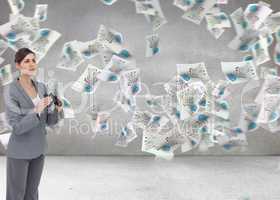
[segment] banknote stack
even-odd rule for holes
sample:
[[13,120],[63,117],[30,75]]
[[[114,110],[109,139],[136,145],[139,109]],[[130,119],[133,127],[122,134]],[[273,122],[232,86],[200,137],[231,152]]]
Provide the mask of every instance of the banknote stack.
[[120,58],[127,59],[131,59],[132,57],[131,53],[125,48],[124,43],[123,35],[119,32],[115,31],[114,29],[108,28],[103,25],[100,25],[96,38],[90,41],[84,42],[79,41],[75,40],[74,41],[70,41],[64,44],[58,64],[57,63],[57,68],[59,68],[72,71],[76,71],[79,66],[86,61],[90,61],[97,56],[101,57],[102,62],[102,66],[99,68],[106,68],[101,76],[105,80],[107,76],[107,78],[112,78],[114,81],[115,76],[111,77],[113,73],[109,73],[108,66],[106,65],[112,65],[111,60],[114,55]]
[[60,38],[61,34],[54,30],[49,29],[40,27],[40,22],[47,20],[47,12],[48,4],[40,4],[36,5],[36,8],[33,17],[27,17],[19,13],[24,7],[24,1],[20,0],[8,0],[12,12],[10,16],[9,22],[4,24],[0,25],[0,35],[4,38],[4,42],[12,49],[16,51],[20,48],[24,47],[28,47],[36,53],[37,57],[37,63],[46,55],[49,50],[59,38]]
[[[252,132],[256,130],[260,127],[269,131],[269,132],[276,133],[280,130],[280,97],[279,93],[280,89],[280,78],[275,75],[267,74],[264,78],[263,82],[252,80],[246,84],[242,92],[241,99],[241,113],[239,122],[238,127],[244,132]],[[260,91],[258,93],[255,97],[254,101],[252,102],[245,101],[247,94],[251,95],[251,92],[255,94],[256,89]]]
[[251,80],[251,79],[258,80],[258,77],[255,66],[253,62],[254,61],[243,61],[241,62],[221,62],[222,70],[226,77],[226,78],[230,83],[235,84],[245,82]]
[[73,109],[71,104],[69,100],[63,96],[60,97],[62,101],[63,109],[64,119],[68,119],[76,117],[75,116],[74,109]]
[[42,22],[47,20],[47,15],[48,5],[46,4],[37,4],[36,7],[34,15],[34,18],[38,19],[39,21],[43,21]]
[[109,122],[111,115],[110,117],[110,113],[106,112],[99,112],[97,115],[97,117],[95,123],[95,132],[99,132],[103,133],[108,131],[109,129]]
[[98,86],[100,81],[99,80],[97,77],[101,72],[102,71],[98,68],[90,64],[89,64],[85,70],[76,82],[72,85],[72,89],[80,93],[83,92],[90,94],[94,93],[96,90]]
[[[230,15],[236,32],[235,38],[230,42],[228,46],[232,49],[247,53],[246,59],[250,59],[254,62],[255,66],[261,65],[271,60],[269,53],[269,48],[272,44],[274,39],[272,34],[277,34],[277,28],[280,24],[279,15],[277,12],[272,14],[273,10],[271,9],[269,4],[261,1],[260,2],[247,5],[247,6],[244,12],[242,8],[239,8]],[[276,58],[277,52],[279,48],[276,44],[275,50],[275,54],[274,58]],[[274,59],[276,63],[277,63],[277,59]]]
[[173,4],[185,12],[182,17],[183,18],[196,24],[200,24],[208,12],[215,6],[216,2],[216,0],[202,0],[204,1],[190,0],[187,1],[183,0],[174,0],[174,2]]
[[[241,130],[249,133],[261,127],[271,132],[276,132],[280,130],[279,117],[279,90],[280,86],[279,78],[275,75],[267,74],[264,78],[264,82],[253,80],[249,81],[245,86],[242,91],[241,98],[241,114],[239,124],[238,126],[242,129]],[[250,94],[251,91],[254,95],[256,90],[259,90],[258,94],[253,96],[256,96],[253,102],[247,100],[246,95]]]
[[260,126],[267,129],[272,132],[277,132],[280,128],[280,94],[279,96],[280,90],[280,80],[279,76],[267,75],[264,81],[258,94],[255,99],[255,104],[257,104],[258,108],[258,114],[256,118],[256,123]]
[[147,20],[152,26],[153,33],[154,32],[156,31],[165,24],[167,23],[167,21],[163,13],[160,5],[159,0],[133,0],[135,4],[137,14],[144,14],[144,15]]
[[196,63],[192,64],[177,64],[177,72],[178,76],[184,81],[187,82],[196,81],[194,80],[199,80],[208,81],[209,80],[209,76],[206,69],[205,63]]
[[146,131],[146,129],[143,133],[142,140],[142,151],[145,152],[153,154],[157,157],[155,158],[163,158],[167,160],[169,160],[173,158],[174,154],[174,150],[178,148],[179,144],[171,144],[173,143],[169,142],[169,138],[172,136],[172,132],[164,132],[160,134],[159,133],[155,133],[151,131]]
[[260,106],[254,102],[252,103],[246,103],[242,104],[242,109],[238,126],[239,127],[245,132],[247,133],[255,131],[260,126],[257,124],[257,120],[258,114],[260,110]]
[[143,129],[142,142],[142,151],[154,154],[154,155],[162,157],[167,158],[173,157],[173,151],[170,149],[167,150],[164,146],[167,145],[168,141],[167,142],[168,136],[171,136],[172,132],[168,132],[167,126],[170,120],[169,120],[167,116],[155,114],[151,113],[152,112],[136,110],[133,115],[133,117],[132,121],[135,126],[139,128]]
[[58,68],[72,71],[76,71],[79,65],[80,66],[84,61],[84,60],[80,51],[79,52],[79,47],[80,43],[77,41],[76,40],[69,42],[65,43],[62,49],[61,55],[59,60],[56,66]]
[[106,111],[100,111],[99,105],[93,104],[88,108],[87,114],[90,118],[91,121],[93,125],[93,131],[96,133],[102,134],[104,133],[108,133],[110,126],[111,113],[110,113]]
[[120,80],[122,72],[123,74],[124,72],[124,71],[129,69],[130,68],[130,64],[127,60],[115,55],[113,55],[109,63],[107,63],[103,69],[99,75],[98,73],[98,79],[104,81],[115,82]]
[[231,23],[229,18],[226,13],[222,12],[210,12],[212,13],[208,13],[205,15],[207,23],[207,28],[210,33],[217,39],[223,34],[226,28],[230,28],[231,27]]
[[186,0],[174,0],[173,4],[185,12],[183,16],[182,17],[187,20],[192,22],[198,25],[201,24],[202,21],[205,17],[207,24],[207,28],[211,35],[212,35],[217,39],[224,33],[225,29],[229,28],[231,27],[231,23],[227,14],[221,11],[219,7],[219,5],[223,4],[227,4],[228,2],[224,0],[205,0],[201,1],[191,0],[184,1]]
[[107,27],[101,24],[98,31],[97,36],[97,41],[99,41],[105,49],[105,51],[108,51],[121,57],[128,58],[130,55],[127,49],[124,48],[124,40],[123,35],[119,32],[113,29]]
[[122,130],[118,132],[121,133],[118,136],[117,140],[115,144],[117,146],[123,147],[127,147],[129,143],[133,141],[133,140],[137,138],[137,135],[132,123],[130,122],[128,123],[120,129]]
[[153,34],[151,35],[147,35],[146,38],[146,57],[151,57],[159,53],[160,52],[159,43],[159,35],[157,34]]

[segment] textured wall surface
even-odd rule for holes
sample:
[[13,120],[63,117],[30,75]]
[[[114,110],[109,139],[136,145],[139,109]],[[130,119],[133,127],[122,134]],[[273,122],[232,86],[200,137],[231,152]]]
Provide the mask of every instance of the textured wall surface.
[[[164,92],[160,87],[152,86],[158,82],[165,82],[171,79],[176,73],[176,64],[183,63],[205,62],[209,74],[212,80],[224,79],[220,63],[222,61],[241,61],[241,54],[228,48],[227,44],[234,38],[235,32],[233,28],[228,30],[217,40],[207,31],[205,19],[199,26],[181,18],[183,12],[173,5],[173,0],[160,0],[162,9],[168,21],[159,31],[161,53],[153,58],[145,58],[145,36],[151,33],[151,28],[143,15],[136,14],[134,3],[128,0],[120,0],[112,6],[105,6],[98,0],[43,0],[39,1],[31,0],[26,0],[26,7],[22,14],[32,17],[36,3],[45,3],[49,5],[47,21],[42,23],[41,27],[48,27],[59,32],[63,35],[55,44],[44,59],[40,62],[39,67],[46,72],[51,71],[55,72],[52,78],[57,79],[65,84],[78,78],[84,70],[87,65],[81,65],[75,73],[55,68],[57,62],[64,43],[72,40],[87,41],[95,38],[100,24],[110,27],[124,34],[125,44],[135,57],[137,66],[141,71],[141,80],[151,89],[152,93],[158,95]],[[141,155],[141,132],[138,132],[138,138],[131,143],[126,149],[114,146],[116,135],[115,129],[108,135],[98,135],[93,139],[94,133],[87,129],[91,122],[86,116],[86,106],[81,113],[76,113],[76,120],[66,120],[60,134],[49,132],[48,137],[50,154],[74,155],[111,154],[132,154]],[[261,128],[248,135],[248,149],[244,152],[225,152],[219,147],[212,148],[207,154],[280,154],[280,135],[270,133]],[[116,90],[116,85],[103,83],[97,90],[96,100],[102,110],[110,109],[113,105],[112,99]],[[245,84],[239,84],[231,87],[232,95],[230,99],[232,125],[237,124],[240,113],[240,94]],[[220,7],[228,15],[241,6],[245,8],[247,4],[256,1],[238,0],[229,0],[229,4]],[[81,103],[81,95],[70,88],[65,91],[65,97],[70,100],[74,108],[78,108]],[[0,0],[0,24],[7,22],[10,11],[6,0]],[[114,125],[119,125],[129,118],[120,108],[114,111],[112,117]],[[4,55],[7,63],[12,63],[14,51],[8,50]],[[280,10],[280,1],[273,0],[271,4],[275,12]],[[3,97],[1,100],[0,112],[4,110]],[[187,153],[189,155],[202,153],[194,150]],[[273,63],[266,63],[265,65],[273,66]],[[139,100],[139,106],[145,108]],[[51,75],[45,74],[45,78]],[[0,88],[1,94],[4,88]],[[76,123],[80,123],[77,128]]]

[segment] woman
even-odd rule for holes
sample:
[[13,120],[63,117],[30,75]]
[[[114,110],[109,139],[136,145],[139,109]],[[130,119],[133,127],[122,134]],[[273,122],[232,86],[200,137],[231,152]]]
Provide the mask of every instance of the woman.
[[46,137],[46,125],[53,125],[57,123],[60,115],[63,115],[62,106],[57,106],[53,112],[48,112],[48,107],[53,103],[52,98],[48,96],[46,87],[44,84],[33,79],[36,74],[37,68],[35,53],[27,48],[23,48],[16,51],[15,58],[16,67],[19,71],[20,75],[11,83],[5,93],[5,98],[6,116],[8,121],[12,128],[12,132],[7,149],[7,189],[6,200],[38,200],[38,188],[43,168],[45,155],[47,146]]

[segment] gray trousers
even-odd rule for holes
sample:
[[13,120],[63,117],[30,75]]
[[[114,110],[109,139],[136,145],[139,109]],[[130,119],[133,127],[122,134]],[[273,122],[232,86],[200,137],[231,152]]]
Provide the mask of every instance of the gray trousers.
[[7,181],[6,200],[38,200],[38,188],[40,181],[43,169],[44,163],[44,155],[42,155],[37,158],[33,159],[21,159],[7,158]]

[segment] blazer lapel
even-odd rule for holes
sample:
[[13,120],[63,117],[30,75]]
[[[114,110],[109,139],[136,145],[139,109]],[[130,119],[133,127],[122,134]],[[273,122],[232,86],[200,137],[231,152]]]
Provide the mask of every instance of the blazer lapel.
[[[16,81],[16,84],[17,88],[20,92],[25,98],[32,107],[34,107],[34,105],[32,99],[30,97],[23,88],[18,81],[18,77],[15,81]],[[38,86],[38,82],[36,80],[32,80],[31,78],[31,80],[34,86],[36,91],[38,94],[40,98],[40,99],[44,98],[44,93],[43,88],[42,88]]]
[[31,99],[24,89],[23,88],[18,81],[20,79],[16,78],[16,80],[15,80],[17,88],[24,97],[33,108],[34,106],[34,105]]
[[39,86],[38,81],[34,80],[32,80],[32,81],[37,92],[40,98],[40,99],[44,98],[45,93],[44,88],[40,87]]

